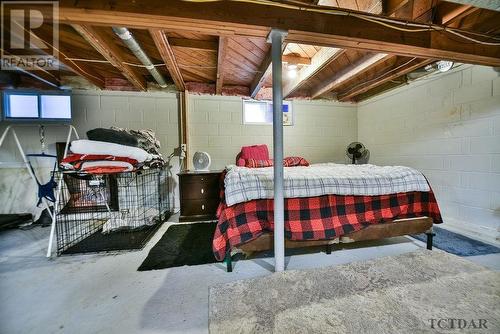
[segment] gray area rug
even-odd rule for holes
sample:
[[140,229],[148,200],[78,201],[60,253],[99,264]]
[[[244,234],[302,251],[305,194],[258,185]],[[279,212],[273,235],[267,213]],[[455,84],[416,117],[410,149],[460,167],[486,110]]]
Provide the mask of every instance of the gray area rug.
[[294,270],[277,273],[261,278],[239,281],[211,287],[209,294],[209,328],[211,333],[422,333],[500,333],[500,273],[494,272],[453,255],[437,250],[432,251],[421,250],[410,253],[332,267],[300,271]]

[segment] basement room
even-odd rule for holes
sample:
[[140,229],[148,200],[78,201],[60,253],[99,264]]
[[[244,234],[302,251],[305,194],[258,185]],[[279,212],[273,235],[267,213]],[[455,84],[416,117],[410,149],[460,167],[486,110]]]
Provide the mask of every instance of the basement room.
[[109,0],[1,1],[0,151],[0,333],[350,333],[500,333],[500,2],[496,0]]

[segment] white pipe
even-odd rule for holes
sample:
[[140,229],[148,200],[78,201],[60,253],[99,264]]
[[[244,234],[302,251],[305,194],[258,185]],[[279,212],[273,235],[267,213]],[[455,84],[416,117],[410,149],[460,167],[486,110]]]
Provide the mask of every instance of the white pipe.
[[284,270],[285,249],[284,230],[284,207],[283,176],[284,172],[283,165],[283,118],[282,105],[283,101],[282,82],[282,44],[287,32],[276,29],[272,29],[268,38],[271,40],[272,69],[273,113],[273,147],[274,169],[274,244],[275,272],[280,272]]

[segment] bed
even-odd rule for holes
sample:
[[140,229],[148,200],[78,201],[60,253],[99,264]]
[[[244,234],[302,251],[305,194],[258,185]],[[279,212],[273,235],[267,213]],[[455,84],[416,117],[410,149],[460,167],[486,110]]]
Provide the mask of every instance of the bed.
[[[426,233],[428,237],[427,248],[432,248],[432,226],[442,222],[439,208],[431,188],[423,175],[412,168],[399,166],[347,165],[329,163],[285,168],[284,183],[285,203],[285,248],[317,246],[325,246],[326,252],[330,254],[333,244],[385,238],[413,234]],[[226,260],[228,272],[232,270],[231,255],[236,249],[246,253],[273,249],[273,180],[272,167],[262,168],[248,168],[228,165],[221,179],[221,201],[217,212],[218,222],[213,241],[213,252],[218,261]]]

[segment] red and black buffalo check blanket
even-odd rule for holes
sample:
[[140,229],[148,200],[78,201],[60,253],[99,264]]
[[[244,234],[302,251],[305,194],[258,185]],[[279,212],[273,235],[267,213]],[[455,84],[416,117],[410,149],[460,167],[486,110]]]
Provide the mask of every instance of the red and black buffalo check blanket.
[[[387,195],[367,196],[331,195],[315,197],[285,199],[284,203],[285,237],[291,240],[317,240],[332,239],[359,230],[372,224],[382,223],[396,219],[411,218],[426,216],[432,218],[435,223],[442,223],[442,218],[434,194],[430,192],[417,192],[399,193]],[[228,207],[224,201],[224,193],[222,188],[221,193],[221,203],[217,211],[218,223],[213,240],[213,251],[216,259],[220,261],[224,259],[226,252],[232,248],[258,238],[262,233],[272,231],[274,227],[273,216],[273,199],[253,200]]]

